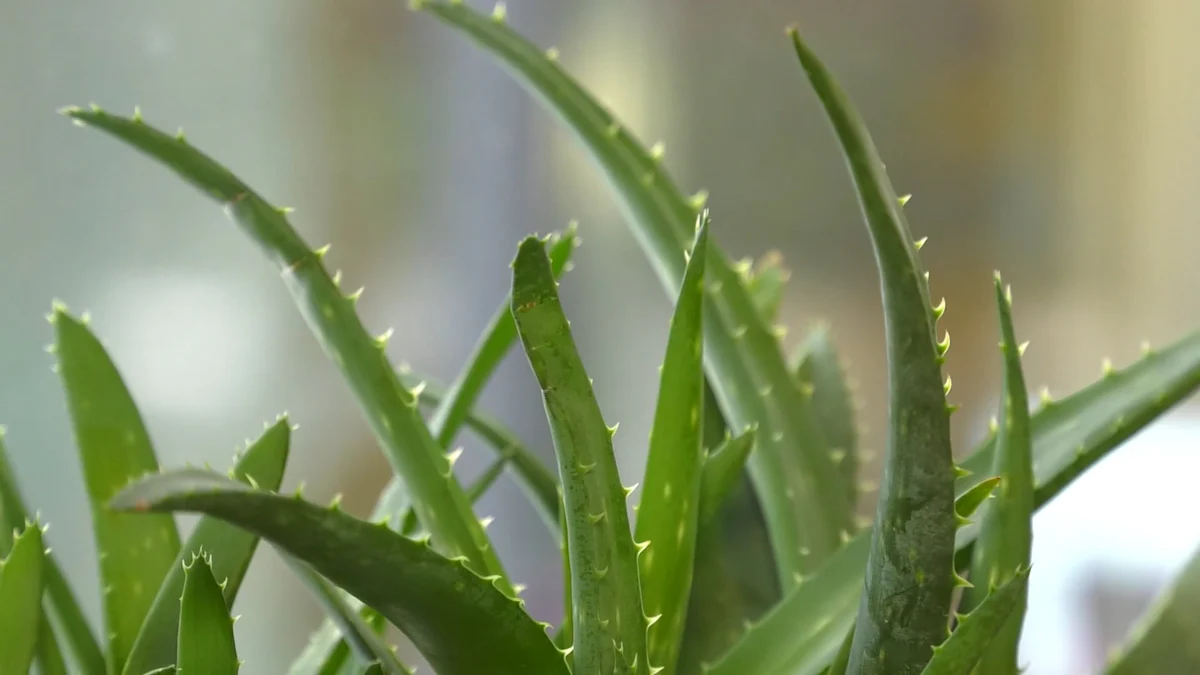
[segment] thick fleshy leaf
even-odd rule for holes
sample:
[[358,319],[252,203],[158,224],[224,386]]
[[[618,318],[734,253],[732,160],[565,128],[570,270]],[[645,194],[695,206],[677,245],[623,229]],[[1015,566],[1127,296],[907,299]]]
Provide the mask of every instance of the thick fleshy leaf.
[[612,445],[611,431],[606,425],[562,307],[546,253],[539,238],[529,236],[521,244],[513,264],[512,309],[520,337],[533,372],[540,386],[555,448],[563,490],[572,581],[573,660],[575,672],[649,673],[646,643],[647,626],[639,587],[638,554],[627,517],[626,493],[619,476]]
[[844,639],[833,662],[826,671],[824,675],[846,675],[853,642],[853,630],[847,631]]
[[[991,473],[1000,478],[998,493],[984,513],[974,551],[974,558],[969,577],[973,587],[965,589],[960,612],[970,612],[999,586],[1009,581],[1020,570],[1030,565],[1032,542],[1032,517],[1034,506],[1034,478],[1029,407],[1021,359],[1024,346],[1017,342],[1011,314],[1011,292],[1004,289],[997,273],[995,287],[999,319],[1004,370],[1004,382],[999,415],[996,450]],[[1018,671],[1018,650],[1027,597],[1021,591],[1006,622],[991,641],[976,670],[976,675],[1010,675]]]
[[[296,498],[269,493],[205,470],[188,469],[147,477],[122,490],[110,503],[114,510],[145,512],[191,511],[212,515],[250,531],[290,555],[307,563],[315,571],[377,611],[405,633],[440,675],[474,675],[483,671],[500,675],[522,675],[526,673],[566,674],[566,665],[543,628],[524,611],[521,602],[503,593],[495,577],[481,578],[461,560],[449,560],[422,543],[407,539],[385,526],[359,520],[339,510],[323,508]],[[471,636],[470,650],[461,648],[463,635]]]
[[875,515],[865,592],[860,607],[848,669],[853,673],[901,675],[920,673],[945,632],[955,583],[953,572],[955,546],[954,489],[955,474],[946,397],[950,385],[943,383],[944,348],[935,337],[937,314],[930,303],[928,285],[900,204],[868,132],[853,105],[817,56],[804,44],[794,28],[789,30],[798,58],[830,120],[854,182],[875,253],[881,279],[889,373],[888,440],[882,481]]
[[104,508],[108,500],[131,479],[158,470],[157,458],[140,414],[120,374],[102,345],[84,323],[70,316],[60,304],[55,306],[51,315],[56,337],[54,346],[90,504],[95,544],[99,553],[100,582],[104,590],[102,601],[105,632],[108,637],[107,660],[110,672],[121,671],[157,591],[178,556],[180,544],[176,523],[170,514],[160,514],[145,518],[114,513]]
[[[318,580],[314,581],[307,576],[315,574],[306,566],[297,572],[303,579],[314,582],[310,585],[325,604],[326,610],[330,615],[310,638],[306,647],[290,666],[289,675],[327,674],[340,672],[341,665],[351,658],[349,647],[341,636],[349,631],[355,631],[349,638],[356,646],[355,652],[366,662],[377,660],[374,652],[367,654],[367,647],[377,648],[384,643],[363,631],[369,630],[377,633],[382,627],[382,617],[352,596],[333,588],[336,600],[322,598],[327,588]],[[407,497],[401,483],[391,481],[385,489],[384,498],[376,505],[376,517],[371,518],[372,522],[381,522],[409,537],[419,529],[419,522],[413,510],[407,507]],[[482,497],[501,474],[508,461],[506,457],[499,457],[467,489],[467,495],[473,504]],[[392,667],[405,667],[394,659],[382,655],[377,658]]]
[[[743,277],[714,244],[710,247],[705,315],[706,372],[734,432],[757,425],[760,442],[748,463],[770,529],[778,575],[784,587],[791,587],[841,546],[843,534],[853,526],[837,473],[809,405],[788,370],[777,338],[750,295]],[[679,191],[656,154],[649,151],[549,55],[506,26],[502,14],[490,18],[471,9],[464,3],[421,0],[412,4],[460,30],[499,59],[527,89],[573,133],[600,166],[619,198],[624,215],[667,294],[677,297],[685,266],[683,251],[689,248],[693,227],[703,205],[703,198],[686,199]]]
[[[42,620],[45,625],[41,633],[49,636],[43,640],[39,637],[38,660],[47,675],[54,675],[57,658],[57,637],[63,638],[72,663],[81,675],[103,675],[105,671],[105,657],[74,594],[58,566],[53,553],[48,552],[43,563],[43,603]],[[25,505],[12,464],[9,460],[4,441],[4,428],[0,426],[0,557],[7,556],[11,548],[13,532],[22,528],[30,518],[30,511]],[[59,632],[58,636],[53,633],[55,626]]]
[[771,251],[758,260],[753,270],[748,271],[747,289],[766,322],[775,322],[782,301],[783,292],[791,273],[783,267],[781,254],[777,251]]
[[831,457],[840,469],[850,507],[854,508],[858,498],[858,463],[859,441],[853,396],[837,351],[827,326],[819,325],[809,332],[793,357],[791,368],[800,382],[803,391],[811,396],[814,409],[831,452]]
[[756,437],[756,430],[752,428],[738,436],[728,438],[704,459],[701,478],[699,523],[706,524],[719,513],[729,495],[743,475],[743,468],[755,445]]
[[95,108],[89,111],[69,107],[64,112],[76,121],[101,130],[154,158],[208,197],[222,204],[230,217],[276,266],[295,304],[323,350],[347,381],[394,472],[403,480],[420,519],[431,530],[433,546],[450,557],[466,556],[469,565],[481,574],[500,575],[499,587],[511,593],[511,586],[485,531],[479,524],[448,460],[419,413],[417,398],[420,392],[404,388],[385,354],[386,337],[371,338],[354,309],[359,293],[345,294],[323,266],[324,250],[313,250],[292,227],[283,210],[271,205],[229,170],[187,143],[182,136],[169,136],[143,122],[140,117],[124,118]]
[[674,675],[685,620],[687,602],[693,575],[694,552],[701,499],[701,480],[705,463],[702,445],[703,368],[702,325],[708,222],[701,220],[671,321],[648,450],[642,497],[637,512],[635,540],[649,543],[638,558],[642,599],[645,613],[657,618],[647,631],[647,647],[651,668],[662,668],[663,675]]
[[[1117,371],[1062,400],[1045,403],[1031,419],[1035,482],[1035,510],[1054,498],[1063,488],[1125,440],[1195,392],[1200,385],[1200,333],[1193,333],[1162,350],[1149,350],[1142,360],[1123,370]],[[713,675],[739,675],[746,672],[816,675],[832,661],[844,631],[852,627],[860,598],[869,545],[869,533],[864,531],[855,536],[834,558],[799,589],[790,593],[707,671]],[[987,478],[994,461],[995,437],[985,440],[961,465],[974,473],[958,480],[956,490],[960,497]],[[967,526],[959,530],[957,544],[960,554],[970,553],[978,526]]]
[[1200,672],[1200,654],[1195,645],[1197,634],[1197,609],[1200,605],[1200,547],[1199,546],[1168,587],[1162,590],[1151,606],[1136,622],[1122,645],[1112,651],[1104,675],[1180,674]]
[[185,573],[178,619],[179,635],[175,670],[182,675],[236,675],[239,667],[232,620],[219,583],[214,577],[210,558],[202,551],[183,567]]
[[0,637],[3,647],[0,651],[0,675],[25,675],[29,672],[35,653],[41,616],[42,575],[45,552],[40,524],[26,523],[23,532],[16,536],[9,555],[0,566]]
[[[41,675],[68,675],[67,665],[51,625],[43,609],[39,617],[38,632],[34,660]],[[48,562],[48,557],[44,562]]]
[[1001,476],[994,476],[977,484],[966,491],[955,500],[955,511],[960,523],[970,518],[992,495],[996,486],[1001,482]]
[[[178,639],[179,600],[185,581],[185,565],[202,550],[209,554],[213,575],[223,580],[222,593],[228,608],[232,607],[259,542],[257,537],[217,518],[203,517],[196,525],[181,551],[180,556],[159,588],[124,668],[125,675],[137,675],[175,663]],[[272,491],[278,490],[282,482],[290,447],[290,425],[286,417],[281,417],[237,458],[231,474],[238,480]]]
[[989,646],[1002,637],[1000,633],[1026,594],[1030,569],[1023,566],[990,591],[970,614],[960,616],[955,630],[942,645],[934,649],[934,656],[922,671],[923,675],[971,675],[977,664],[983,667],[985,654],[991,654]]

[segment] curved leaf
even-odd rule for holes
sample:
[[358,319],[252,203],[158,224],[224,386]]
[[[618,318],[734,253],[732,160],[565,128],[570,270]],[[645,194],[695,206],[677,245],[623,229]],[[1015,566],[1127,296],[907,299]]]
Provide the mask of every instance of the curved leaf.
[[858,502],[858,432],[853,397],[828,327],[821,325],[811,330],[794,356],[792,368],[804,391],[811,394],[813,407],[830,448],[831,457],[840,470],[851,508]]
[[395,473],[402,478],[419,516],[432,533],[434,546],[451,557],[465,556],[473,569],[485,574],[500,576],[500,587],[510,593],[512,588],[483,528],[479,525],[444,453],[419,414],[416,392],[403,388],[385,354],[386,336],[375,340],[367,333],[354,308],[359,293],[345,295],[321,263],[325,250],[314,251],[294,230],[285,216],[286,209],[275,208],[226,168],[186,143],[182,136],[171,137],[144,123],[139,117],[128,119],[96,109],[89,111],[69,107],[64,112],[76,121],[102,130],[157,160],[206,195],[223,204],[228,214],[278,268],[295,304],[324,351],[346,379]]
[[239,667],[233,629],[233,624],[220,586],[214,577],[210,559],[202,552],[183,567],[185,575],[179,612],[179,637],[175,671],[184,675],[236,675]]
[[980,601],[975,610],[959,619],[957,627],[941,646],[934,648],[934,656],[922,671],[923,675],[970,675],[977,664],[984,665],[989,662],[983,656],[989,653],[989,646],[999,639],[1001,632],[1026,594],[1029,570],[1027,566],[1018,569]]
[[27,675],[34,658],[41,615],[42,573],[45,554],[41,526],[27,522],[22,533],[16,536],[8,557],[0,563],[0,635],[3,641],[3,647],[0,651],[0,675]]
[[[405,633],[440,675],[476,675],[482,671],[499,675],[522,675],[529,673],[566,675],[566,666],[541,625],[530,618],[519,601],[508,597],[495,585],[496,577],[482,578],[470,570],[462,560],[448,560],[424,544],[407,539],[382,525],[367,523],[336,510],[255,489],[206,470],[184,469],[145,478],[122,490],[111,502],[111,508],[122,511],[157,512],[181,511],[198,512],[218,517],[259,536],[310,567],[381,614]],[[463,635],[471,636],[470,649],[463,649]]]
[[[794,586],[841,545],[842,534],[854,526],[837,473],[810,408],[788,371],[777,339],[745,286],[747,279],[730,265],[723,253],[712,244],[707,269],[709,292],[705,308],[706,371],[732,429],[739,432],[757,424],[760,442],[748,465],[770,530],[777,572],[784,587]],[[502,61],[509,71],[574,133],[601,168],[620,198],[620,205],[633,232],[668,295],[677,296],[684,271],[684,257],[703,199],[685,199],[664,169],[658,156],[647,151],[627,130],[547,54],[504,25],[502,14],[489,19],[461,3],[421,0],[412,4],[463,32]]]
[[[1030,565],[1032,542],[1032,518],[1034,507],[1034,479],[1029,408],[1020,357],[1025,348],[1016,341],[1011,312],[1011,292],[1004,289],[997,273],[995,284],[1004,368],[1004,384],[992,473],[1001,479],[999,492],[982,518],[980,532],[974,548],[974,559],[969,577],[974,587],[965,589],[961,611],[971,611],[1000,585],[1005,583],[1020,570]],[[1018,649],[1025,612],[1026,596],[1022,591],[1017,597],[1009,619],[992,640],[976,671],[978,675],[1010,675],[1018,671]]]
[[755,445],[756,437],[756,430],[752,428],[738,436],[728,438],[705,458],[701,475],[699,523],[706,524],[719,513],[727,498],[742,476],[745,464]]
[[639,586],[638,555],[629,525],[625,501],[626,493],[620,480],[611,441],[612,431],[606,426],[562,308],[547,256],[539,238],[529,236],[521,244],[513,264],[512,311],[529,363],[540,385],[555,447],[564,494],[572,584],[573,663],[576,673],[611,672],[648,673],[645,618]]
[[855,108],[815,54],[804,44],[794,28],[789,30],[797,55],[834,128],[856,187],[881,277],[889,372],[889,429],[883,481],[879,495],[865,587],[848,668],[849,672],[900,675],[919,673],[944,635],[955,583],[953,571],[955,545],[954,492],[955,470],[950,439],[949,410],[941,368],[945,353],[935,337],[936,314],[930,302],[928,287],[903,211],[871,139]]
[[135,477],[158,470],[156,457],[140,414],[119,373],[102,345],[85,325],[67,314],[63,306],[56,305],[51,315],[56,337],[54,346],[86,484],[99,563],[105,633],[108,637],[107,659],[110,672],[121,671],[157,591],[180,552],[180,543],[175,521],[168,513],[145,518],[109,512],[104,506],[114,493]]
[[[172,568],[159,588],[131,651],[124,669],[125,675],[137,675],[175,663],[179,630],[179,599],[185,582],[185,568],[199,551],[208,551],[213,574],[223,580],[222,592],[227,606],[231,609],[259,542],[259,538],[216,518],[203,517],[196,525]],[[290,447],[290,422],[282,416],[239,456],[230,474],[236,479],[272,491],[278,490],[282,482]]]
[[[1063,400],[1045,404],[1031,419],[1035,481],[1035,510],[1054,498],[1067,484],[1136,432],[1200,388],[1200,332],[1196,332],[1163,349],[1149,351],[1142,360],[1123,370],[1115,371]],[[726,654],[706,670],[713,675],[738,675],[748,672],[768,674],[816,675],[833,660],[843,633],[852,626],[860,597],[869,546],[869,534],[865,531],[857,535],[806,584],[786,596]],[[974,473],[959,480],[955,489],[961,496],[985,479],[994,461],[994,437],[983,442],[961,465]],[[958,531],[957,544],[960,553],[970,552],[978,527],[967,526]]]
[[706,462],[702,452],[703,359],[702,318],[708,223],[706,218],[700,221],[671,321],[663,364],[644,477],[643,495],[637,511],[635,539],[648,544],[638,557],[642,602],[647,615],[658,618],[649,626],[646,639],[651,667],[662,668],[665,675],[674,675],[685,620],[688,595],[692,580],[695,544],[701,498],[701,480]]
[[[65,640],[74,667],[84,675],[104,675],[106,666],[104,656],[74,594],[58,566],[53,554],[48,552],[43,563],[43,634],[49,635],[39,648],[39,662],[48,675],[55,673],[54,663],[47,664],[47,659],[54,661],[57,649],[46,643],[56,640],[54,632],[55,626]],[[12,544],[12,533],[21,528],[31,517],[18,487],[16,474],[8,457],[4,441],[4,428],[0,426],[0,556],[7,556]]]

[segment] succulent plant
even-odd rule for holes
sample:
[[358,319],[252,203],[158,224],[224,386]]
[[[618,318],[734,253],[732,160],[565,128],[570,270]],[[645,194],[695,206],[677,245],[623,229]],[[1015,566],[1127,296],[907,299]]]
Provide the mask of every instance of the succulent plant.
[[[286,415],[269,424],[224,473],[205,467],[162,470],[132,394],[86,319],[56,302],[50,315],[55,353],[86,484],[103,588],[102,641],[96,638],[26,502],[0,443],[0,675],[30,672],[123,675],[236,672],[240,666],[230,613],[260,540],[269,542],[320,602],[328,617],[289,667],[289,673],[409,673],[383,635],[388,624],[400,629],[439,675],[597,674],[784,675],[1015,673],[1031,565],[1031,516],[1093,464],[1200,387],[1200,333],[1192,334],[1066,397],[1030,409],[1009,288],[994,276],[1003,394],[993,433],[957,465],[950,438],[950,379],[942,372],[950,339],[936,329],[946,303],[933,304],[916,240],[867,130],[845,93],[794,28],[787,30],[799,63],[830,121],[857,192],[878,267],[885,322],[889,389],[887,449],[874,519],[856,521],[858,444],[855,408],[831,333],[816,328],[787,359],[774,320],[787,277],[776,260],[757,266],[727,258],[715,241],[703,193],[685,198],[659,160],[555,61],[557,51],[538,49],[506,24],[503,4],[488,17],[458,2],[413,3],[492,54],[576,136],[605,175],[644,254],[674,302],[641,489],[617,470],[610,426],[598,404],[557,288],[578,242],[576,227],[519,242],[512,264],[512,287],[459,377],[445,388],[391,363],[354,309],[361,290],[347,293],[316,249],[291,227],[286,213],[183,138],[96,107],[64,109],[75,123],[104,132],[156,160],[215,201],[276,268],[313,335],[348,384],[395,475],[367,520],[280,490],[294,430]],[[565,609],[557,627],[536,621],[527,611],[472,504],[507,469],[517,478],[563,553]],[[1200,659],[1190,649],[1200,554],[1109,664],[1112,674],[1196,672]],[[498,363],[519,341],[539,385],[558,463],[552,470],[475,403]],[[476,430],[496,452],[495,464],[465,488],[455,473],[455,437],[465,426]],[[172,515],[183,511],[202,517],[184,542]]]

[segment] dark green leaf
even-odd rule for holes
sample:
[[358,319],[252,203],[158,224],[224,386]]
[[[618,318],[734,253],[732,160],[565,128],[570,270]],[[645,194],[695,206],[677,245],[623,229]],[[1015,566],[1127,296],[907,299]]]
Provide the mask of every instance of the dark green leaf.
[[322,349],[343,375],[360,404],[360,408],[396,474],[402,478],[418,515],[432,533],[434,547],[452,557],[465,556],[472,568],[484,574],[500,576],[500,588],[511,593],[510,584],[484,530],[478,522],[448,460],[419,413],[417,398],[419,392],[403,388],[385,353],[386,335],[378,339],[370,337],[354,309],[359,293],[344,294],[322,265],[325,250],[314,250],[294,231],[283,210],[271,205],[233,173],[179,137],[172,137],[146,124],[139,118],[128,119],[96,109],[87,111],[71,107],[64,112],[74,120],[103,131],[154,158],[203,193],[224,206],[228,215],[278,268],[294,302]]
[[541,388],[557,456],[566,512],[573,599],[573,657],[575,672],[648,673],[645,618],[639,587],[638,555],[628,521],[625,498],[612,447],[611,434],[595,398],[591,383],[573,340],[542,243],[534,236],[522,241],[513,265],[512,309],[527,358]]
[[[259,543],[259,539],[243,530],[216,518],[204,517],[196,524],[179,557],[159,589],[131,651],[124,670],[125,675],[136,675],[174,663],[177,653],[179,602],[185,578],[184,566],[201,550],[209,554],[213,574],[223,580],[222,592],[227,606],[231,608]],[[271,426],[267,427],[259,439],[249,446],[235,463],[231,474],[238,480],[272,491],[278,490],[282,482],[290,447],[290,427],[286,417],[281,417]]]
[[32,664],[38,639],[39,624],[41,617],[42,573],[45,554],[41,527],[35,523],[26,523],[23,532],[16,536],[10,553],[0,566],[0,645],[0,675],[27,675]]
[[832,124],[856,187],[881,276],[889,372],[889,429],[884,472],[872,534],[865,593],[860,606],[848,671],[867,674],[910,675],[921,671],[945,632],[954,586],[953,568],[955,547],[954,488],[955,475],[950,436],[949,410],[941,367],[945,355],[935,336],[936,313],[930,303],[928,287],[903,211],[868,132],[850,101],[816,55],[803,43],[794,28],[789,30],[797,55]]
[[144,518],[109,512],[104,506],[114,493],[134,478],[158,470],[155,453],[140,414],[120,374],[102,345],[86,326],[66,313],[65,308],[56,305],[51,316],[56,335],[55,349],[91,508],[94,537],[99,554],[100,582],[103,588],[103,614],[108,643],[107,657],[110,673],[121,671],[157,591],[181,550],[174,517],[164,514]]
[[[497,675],[566,674],[566,664],[545,633],[545,624],[538,624],[524,610],[521,602],[506,595],[495,585],[496,577],[481,578],[461,562],[445,558],[425,544],[407,539],[386,527],[361,521],[340,511],[252,488],[212,472],[192,469],[148,477],[124,489],[110,504],[115,510],[199,512],[214,516],[250,531],[286,553],[307,563],[317,572],[380,613],[405,633],[440,675],[476,675],[482,671]],[[471,637],[470,649],[462,649],[463,635]]]
[[233,620],[228,611],[221,587],[213,576],[210,559],[202,551],[184,567],[185,577],[179,611],[179,633],[176,669],[182,675],[236,675],[239,667],[233,629]]

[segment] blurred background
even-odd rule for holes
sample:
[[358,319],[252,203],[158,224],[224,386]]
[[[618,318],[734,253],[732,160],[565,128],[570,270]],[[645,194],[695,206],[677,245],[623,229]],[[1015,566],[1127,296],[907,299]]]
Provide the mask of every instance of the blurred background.
[[[366,286],[360,316],[373,331],[395,327],[389,355],[443,381],[451,380],[505,293],[517,240],[579,220],[583,244],[561,290],[607,419],[621,424],[615,441],[626,483],[640,480],[670,306],[597,169],[572,138],[487,55],[450,29],[394,0],[11,2],[0,13],[0,316],[0,416],[27,496],[52,524],[52,545],[96,622],[100,610],[90,524],[61,388],[42,349],[52,334],[43,318],[53,297],[87,311],[138,401],[163,464],[229,463],[237,446],[284,410],[299,424],[285,488],[304,480],[314,500],[343,492],[347,510],[365,516],[389,472],[350,394],[296,312],[275,270],[213,204],[157,165],[98,133],[75,129],[55,109],[94,101],[119,113],[140,105],[148,122],[186,135],[275,202],[296,207],[292,222],[313,245],[333,242],[327,263],[343,269],[346,287]],[[983,0],[675,2],[510,0],[508,19],[604,99],[644,142],[665,142],[665,164],[685,191],[709,190],[716,237],[730,255],[757,257],[777,249],[792,272],[782,311],[788,353],[816,320],[828,320],[859,384],[866,446],[882,450],[886,380],[878,278],[854,194],[831,131],[793,55],[783,27],[795,21],[861,109],[900,193],[914,193],[906,211],[947,309],[956,443],[964,455],[984,434],[1001,386],[991,271],[999,268],[1014,288],[1016,331],[1031,343],[1024,362],[1031,390],[1062,396],[1098,377],[1105,356],[1120,368],[1137,358],[1141,341],[1162,346],[1197,328],[1199,175],[1200,3],[1166,0]],[[1200,409],[1190,401],[1129,442],[1038,514],[1023,658],[1030,674],[1092,673],[1200,541],[1192,478],[1199,471]],[[244,673],[281,673],[322,614],[270,547],[263,545],[235,609]],[[502,556],[538,619],[558,622],[561,590],[557,547],[507,476],[478,506]],[[552,462],[544,414],[523,354],[514,349],[481,402]],[[460,476],[474,476],[491,457],[472,436],[463,436]]]

